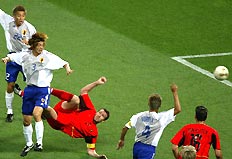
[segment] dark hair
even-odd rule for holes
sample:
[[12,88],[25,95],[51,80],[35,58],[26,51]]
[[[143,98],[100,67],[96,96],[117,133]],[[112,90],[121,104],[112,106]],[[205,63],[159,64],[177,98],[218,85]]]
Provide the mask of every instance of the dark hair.
[[199,121],[205,121],[207,118],[208,109],[206,107],[202,106],[197,106],[195,110],[196,119]]
[[158,94],[152,94],[154,95],[150,95],[148,100],[148,104],[151,110],[157,109],[161,106],[162,100],[161,96]]
[[26,13],[26,11],[24,7],[20,5],[16,6],[13,10],[13,15],[15,15],[18,11],[22,11]]
[[31,39],[29,39],[28,44],[30,45],[30,49],[33,50],[38,44],[38,42],[42,42],[40,41],[45,42],[47,38],[48,38],[46,34],[42,33],[38,33],[38,32],[34,34],[33,34]]
[[102,109],[106,112],[107,116],[104,120],[106,120],[110,117],[110,113],[107,109],[103,108]]

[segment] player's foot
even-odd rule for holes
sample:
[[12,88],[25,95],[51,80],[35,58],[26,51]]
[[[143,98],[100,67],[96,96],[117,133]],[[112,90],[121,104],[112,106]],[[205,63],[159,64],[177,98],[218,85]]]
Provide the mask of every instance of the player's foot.
[[5,120],[7,122],[12,122],[13,120],[13,114],[7,114],[7,116]]
[[27,154],[34,146],[34,144],[30,145],[32,146],[28,146],[26,145],[23,149],[23,150],[20,155],[21,156],[23,157],[27,155]]
[[21,89],[17,83],[16,83],[14,87],[14,93],[21,97],[22,97],[21,92],[22,92]]
[[37,143],[36,144],[34,148],[34,151],[39,151],[40,153],[43,149],[42,145]]

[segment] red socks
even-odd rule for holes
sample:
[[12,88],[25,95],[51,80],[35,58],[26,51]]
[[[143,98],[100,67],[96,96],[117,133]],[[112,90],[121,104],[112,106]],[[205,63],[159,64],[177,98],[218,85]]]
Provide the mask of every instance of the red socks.
[[61,90],[53,88],[51,94],[57,97],[62,100],[69,101],[67,102],[71,101],[72,97],[73,99],[74,94],[72,94],[63,90]]

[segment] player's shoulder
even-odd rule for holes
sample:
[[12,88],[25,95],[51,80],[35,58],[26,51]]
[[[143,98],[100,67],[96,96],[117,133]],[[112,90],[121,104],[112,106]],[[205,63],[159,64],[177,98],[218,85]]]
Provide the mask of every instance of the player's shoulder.
[[36,33],[36,29],[35,28],[32,24],[25,20],[24,19],[24,23],[28,28],[31,33],[31,34],[35,34]]

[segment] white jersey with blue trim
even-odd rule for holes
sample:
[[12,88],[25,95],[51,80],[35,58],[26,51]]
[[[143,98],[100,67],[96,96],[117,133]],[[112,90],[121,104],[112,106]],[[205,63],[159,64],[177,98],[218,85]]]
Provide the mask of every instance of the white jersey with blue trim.
[[42,53],[37,56],[34,56],[31,49],[30,51],[29,49],[18,53],[14,53],[6,55],[13,61],[22,66],[24,75],[25,75],[27,85],[34,85],[40,87],[49,87],[52,80],[53,76],[52,70],[56,70],[62,68],[65,64],[69,63],[63,60],[59,57],[51,53],[46,50],[43,50]]
[[135,128],[136,134],[135,138],[135,142],[141,142],[145,144],[148,144],[153,146],[157,146],[160,138],[162,134],[165,127],[173,121],[175,120],[174,112],[174,108],[172,108],[172,109],[158,113],[154,112],[144,111],[132,116],[130,120],[130,122],[125,125],[127,128],[131,128],[131,127]]
[[19,52],[23,50],[28,49],[30,46],[22,42],[23,39],[29,40],[32,36],[32,35],[36,33],[36,31],[35,27],[25,20],[24,19],[24,23],[21,26],[17,27],[14,21],[14,18],[6,13],[0,9],[0,23],[3,28],[5,32],[5,36],[7,45],[7,48],[9,52]]

